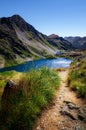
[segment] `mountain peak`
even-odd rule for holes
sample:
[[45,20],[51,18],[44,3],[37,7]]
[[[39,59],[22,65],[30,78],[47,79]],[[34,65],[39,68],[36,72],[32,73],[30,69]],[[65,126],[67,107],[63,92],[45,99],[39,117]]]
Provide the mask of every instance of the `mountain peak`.
[[14,18],[21,18],[21,16],[17,14],[15,14],[10,17]]
[[20,15],[16,14],[10,17],[4,17],[0,18],[0,25],[4,25],[3,24],[7,26],[12,29],[13,28],[15,27],[13,25],[15,24],[20,30],[25,31],[23,30],[27,31],[29,28],[33,27],[27,23]]
[[25,22],[25,21],[20,15],[16,14],[14,15],[10,17],[9,17],[12,22],[21,22],[19,21]]
[[52,34],[47,37],[51,38],[58,38],[59,36],[55,34]]
[[0,24],[8,24],[13,23],[17,24],[21,22],[25,23],[23,22],[26,22],[24,20],[20,15],[16,14],[17,15],[14,15],[10,17],[4,17],[0,18]]

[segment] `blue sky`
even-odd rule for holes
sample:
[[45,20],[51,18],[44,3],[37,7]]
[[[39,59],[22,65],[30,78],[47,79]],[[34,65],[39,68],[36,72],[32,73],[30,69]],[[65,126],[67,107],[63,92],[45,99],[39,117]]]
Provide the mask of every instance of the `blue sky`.
[[13,0],[1,0],[0,3],[0,17],[4,17],[11,16],[15,14],[18,14],[22,16],[26,21],[32,25],[39,31],[47,35],[49,35],[53,33],[58,35],[61,36],[86,36],[86,0],[14,0],[14,3]]

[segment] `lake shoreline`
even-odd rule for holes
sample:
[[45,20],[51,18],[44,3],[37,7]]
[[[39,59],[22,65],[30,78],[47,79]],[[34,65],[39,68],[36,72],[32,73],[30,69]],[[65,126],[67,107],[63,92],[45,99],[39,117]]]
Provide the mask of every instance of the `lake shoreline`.
[[0,69],[0,73],[1,72],[13,70],[20,72],[30,71],[28,70],[33,69],[36,68],[34,69],[40,68],[44,66],[50,68],[66,68],[70,66],[70,63],[73,61],[69,58],[50,58],[48,59],[43,59],[33,60],[27,61],[24,63],[16,65],[9,67],[7,67]]

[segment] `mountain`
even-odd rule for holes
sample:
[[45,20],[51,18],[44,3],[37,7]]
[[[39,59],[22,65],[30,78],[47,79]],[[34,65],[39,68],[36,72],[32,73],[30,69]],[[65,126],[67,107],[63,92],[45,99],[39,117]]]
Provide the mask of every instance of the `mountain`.
[[69,36],[71,37],[67,37],[63,38],[65,39],[70,42],[71,42],[74,47],[78,49],[82,49],[80,50],[86,49],[86,37],[81,37],[75,36],[77,37],[73,37]]
[[27,23],[21,16],[17,15],[13,15],[12,17],[6,17],[0,18],[0,66],[2,63],[2,66],[5,65],[7,66],[10,65],[23,62],[27,60],[35,59],[38,58],[53,57],[58,49],[71,49],[69,42],[68,42],[62,38],[59,38],[59,36],[57,41],[52,41],[54,40],[50,37],[48,37],[45,35],[36,30],[33,26]]
[[71,43],[63,38],[64,37],[59,37],[58,35],[52,34],[49,36],[48,35],[49,40],[48,40],[51,44],[52,45],[56,46],[59,50],[70,50],[74,49]]

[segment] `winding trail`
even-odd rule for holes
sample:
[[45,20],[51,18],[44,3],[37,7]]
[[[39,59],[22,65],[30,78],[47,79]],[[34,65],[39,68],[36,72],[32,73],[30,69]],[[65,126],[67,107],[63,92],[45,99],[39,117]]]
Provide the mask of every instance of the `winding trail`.
[[60,113],[60,111],[61,111],[65,101],[71,102],[75,104],[80,108],[81,107],[85,104],[85,101],[79,98],[77,98],[76,93],[71,90],[70,89],[67,85],[67,78],[69,70],[70,69],[65,69],[67,70],[63,70],[59,72],[59,76],[61,77],[61,84],[59,89],[56,93],[56,97],[51,106],[50,106],[44,110],[39,118],[36,122],[35,126],[34,126],[33,130],[81,130],[81,128],[85,128],[85,129],[82,130],[86,130],[86,124],[86,123],[81,120],[80,121],[77,117],[78,111],[76,113],[76,109],[72,110],[73,114],[73,115],[76,119],[69,118],[71,117]]

